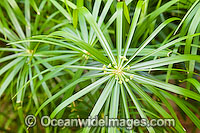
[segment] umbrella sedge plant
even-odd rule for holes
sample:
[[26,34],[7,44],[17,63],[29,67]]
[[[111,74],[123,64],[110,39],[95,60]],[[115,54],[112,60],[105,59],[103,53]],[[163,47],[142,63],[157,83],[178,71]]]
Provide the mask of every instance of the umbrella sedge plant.
[[[181,20],[179,16],[169,17],[165,17],[164,12],[172,13],[177,7],[185,9],[184,5],[187,1],[175,1],[166,2],[162,6],[160,0],[157,4],[156,9],[149,13],[146,9],[150,9],[150,4],[148,0],[144,1],[140,0],[135,3],[131,0],[123,1],[116,1],[110,0],[106,1],[96,0],[93,5],[89,3],[84,7],[84,1],[73,2],[66,0],[62,0],[58,2],[54,0],[45,1],[56,7],[56,11],[54,15],[61,13],[64,17],[59,21],[64,22],[66,19],[67,23],[62,24],[51,30],[43,31],[39,30],[33,35],[23,36],[23,30],[13,23],[20,38],[15,38],[9,33],[14,32],[1,22],[1,27],[6,30],[1,30],[2,35],[7,36],[9,40],[1,39],[13,48],[1,48],[1,51],[22,51],[1,58],[2,62],[13,59],[2,67],[0,74],[7,73],[1,84],[0,95],[7,92],[6,88],[9,86],[16,90],[12,93],[12,100],[17,99],[16,104],[21,99],[20,106],[24,105],[23,101],[27,99],[23,97],[26,90],[30,87],[33,100],[35,101],[36,110],[32,111],[36,117],[40,117],[46,114],[52,118],[61,118],[65,117],[76,118],[99,117],[120,118],[133,119],[137,118],[150,120],[159,118],[166,119],[173,118],[176,123],[174,127],[154,127],[150,126],[140,127],[133,127],[131,130],[124,127],[86,127],[76,130],[83,132],[138,132],[187,132],[179,118],[177,112],[172,105],[171,102],[175,103],[180,109],[192,122],[195,128],[200,128],[200,119],[195,115],[199,113],[195,106],[199,105],[200,97],[199,81],[194,77],[198,77],[199,68],[194,65],[200,63],[200,56],[198,55],[199,27],[199,5],[198,1],[192,2],[187,12],[184,12]],[[36,90],[42,86],[44,90],[46,97],[39,105],[37,95]],[[188,83],[185,88],[168,82],[172,77],[175,80]],[[61,129],[50,127],[45,128],[46,132],[62,130],[69,132],[70,128]],[[5,6],[12,17],[14,11],[20,11],[17,9],[12,12],[8,2],[4,1]],[[129,10],[128,6],[134,6],[133,16],[130,20]],[[61,82],[58,86],[53,86],[48,82],[53,80],[58,80],[54,83]],[[24,121],[22,108],[19,112],[20,118]],[[24,20],[27,24],[27,19],[20,19],[20,21]],[[71,80],[66,79],[70,74]],[[36,78],[40,80],[36,85]],[[179,65],[173,69],[174,64]],[[14,77],[18,77],[18,79],[13,81]],[[17,3],[13,0],[10,0],[10,2]],[[38,130],[36,126],[32,129]],[[189,102],[188,100],[194,101],[194,103]],[[103,2],[104,7],[100,7]],[[195,68],[198,72],[194,72]],[[34,7],[35,4],[30,4]],[[29,53],[30,55],[23,55]],[[62,6],[65,5],[66,9]],[[28,131],[25,127],[24,130]]]

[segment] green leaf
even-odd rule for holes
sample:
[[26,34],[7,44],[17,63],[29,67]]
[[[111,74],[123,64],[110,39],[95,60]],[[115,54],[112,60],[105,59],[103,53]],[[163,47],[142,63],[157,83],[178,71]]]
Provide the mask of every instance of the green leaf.
[[[76,9],[77,7],[75,4],[68,0],[60,0],[63,2],[73,9]],[[82,0],[80,0],[76,2],[78,2],[78,3]]]
[[59,11],[70,21],[71,21],[71,17],[70,16],[67,12],[58,2],[54,0],[50,0]]
[[[141,117],[142,118],[147,120],[147,116],[146,115],[143,111],[140,104],[139,103],[137,98],[132,91],[128,85],[124,80],[123,82],[125,87],[133,102],[137,109],[137,110],[139,113]],[[155,133],[154,129],[151,127],[148,126],[146,127],[150,133]]]
[[174,35],[175,35],[183,23],[187,17],[191,12],[196,5],[198,4],[199,0],[196,0],[187,12],[184,16],[184,19],[183,17],[180,23],[176,29],[174,33]]
[[105,82],[111,77],[109,76],[105,77],[104,77],[91,84],[78,92],[66,100],[56,107],[56,109],[51,113],[50,117],[53,118],[55,117],[57,113],[58,113],[64,108],[74,101],[86,94],[91,91],[97,87],[101,85]]
[[11,8],[6,0],[3,0],[0,4],[3,4],[6,10],[11,21],[15,28],[17,33],[21,39],[24,39],[25,37],[24,33],[16,17],[16,16]]
[[85,42],[88,43],[88,38],[89,40],[88,35],[88,31],[86,22],[84,17],[80,12],[78,15],[80,28],[81,30],[82,37]]
[[168,93],[165,93],[165,95],[166,95],[178,105],[187,115],[196,126],[200,129],[200,120],[189,108],[185,105],[183,100],[179,99],[179,98]]
[[123,67],[123,68],[133,60],[143,48],[147,45],[148,45],[149,42],[162,30],[165,26],[171,22],[177,20],[181,20],[178,18],[171,18],[167,20],[158,26],[150,36],[142,43],[138,49],[133,55]]
[[[67,32],[62,31],[58,31],[51,34],[53,35],[60,36],[64,37],[64,39],[74,42],[74,43],[82,48],[88,52],[89,52],[89,56],[93,55],[95,58],[96,59],[105,64],[109,64],[109,60],[104,56],[97,50],[89,45],[83,41],[78,39],[78,38]],[[87,52],[86,54],[88,55]]]
[[120,87],[122,99],[123,100],[123,104],[125,113],[127,119],[131,118],[130,117],[128,106],[127,102],[128,104],[127,99],[127,98],[123,85],[120,86]]
[[17,58],[6,65],[2,68],[1,68],[0,72],[0,76],[8,70],[12,68],[12,67],[23,59],[23,57],[18,57],[20,58]]
[[[153,79],[138,75],[134,74],[134,80],[138,82],[138,83],[147,84],[158,87],[165,90],[176,93],[177,94],[184,95],[182,96],[188,97],[195,100],[200,101],[200,95],[194,92],[187,89],[181,88],[181,87],[170,84],[157,80]],[[126,73],[127,76],[131,76],[133,74],[128,74]]]
[[85,18],[92,27],[97,35],[98,38],[101,43],[102,46],[106,52],[111,61],[115,63],[116,64],[117,64],[114,56],[113,55],[113,54],[109,45],[100,28],[95,21],[93,17],[89,11],[84,7],[80,8],[79,10],[85,17]]
[[40,12],[34,0],[30,0],[30,3],[33,8],[37,13],[39,16],[40,14]]
[[178,43],[190,37],[192,37],[199,36],[200,34],[198,33],[195,34],[186,36],[178,38],[160,47],[154,50],[153,50],[144,56],[130,64],[132,65],[137,63],[153,55],[154,55],[161,50],[162,50],[171,46],[173,46],[173,45]]
[[[43,81],[42,86],[44,90],[44,91],[48,97],[51,97],[52,95],[49,89],[49,88],[45,82],[44,83]],[[36,71],[37,74],[40,74],[40,71],[38,66],[36,65],[34,65],[34,67]],[[41,79],[42,81],[43,77],[42,74],[38,76],[40,81]],[[36,60],[32,59],[33,63],[35,63],[35,61]],[[22,89],[18,90],[21,91],[22,91]],[[24,85],[23,88],[24,90]]]
[[187,81],[193,84],[199,93],[200,93],[200,85],[199,81],[193,78],[188,78],[190,79],[184,79]]
[[148,85],[142,85],[144,86],[151,91],[152,91],[152,93],[156,95],[157,97],[158,95],[158,99],[159,97],[162,102],[163,100],[163,103],[167,108],[170,112],[173,117],[176,121],[176,123],[175,127],[177,130],[185,132],[185,130],[183,126],[181,124],[177,116],[176,115],[175,111],[172,106],[169,102],[168,99],[165,98],[164,94],[163,94],[159,91],[155,89],[155,87]]
[[0,63],[10,60],[17,57],[21,55],[21,53],[16,53],[18,54],[14,54],[6,56],[2,58],[0,58]]
[[[151,98],[148,94],[143,91],[141,87],[134,83],[135,82],[130,81],[129,83],[141,96],[145,99],[146,99],[147,102],[156,110],[165,118],[172,118],[172,116],[167,113],[158,103]],[[180,124],[176,124],[176,127],[175,128],[179,131],[180,131],[184,132],[184,130]]]
[[153,60],[144,62],[136,64],[132,66],[131,65],[131,69],[136,70],[150,68],[158,67],[170,64],[182,62],[192,60],[200,61],[200,56],[198,55],[180,55],[178,56],[169,57]]
[[122,38],[123,40],[122,35],[122,26],[123,20],[122,22],[123,16],[123,2],[118,2],[117,5],[117,17],[116,32],[116,41],[117,55],[118,59],[117,57],[118,67],[121,61],[122,44]]
[[[174,1],[170,1],[166,3],[162,6],[152,12],[144,18],[144,21],[143,19],[140,23],[139,21],[138,27],[136,31],[138,34],[135,35],[133,41],[138,42],[138,40],[142,35],[143,34],[144,34],[151,23],[156,20],[156,16],[157,17],[167,10],[168,8],[173,7],[171,6],[178,2],[178,0],[172,0]],[[138,44],[134,43],[135,46]]]
[[[115,81],[115,79],[113,78],[109,80],[106,86],[98,99],[98,100],[93,108],[92,112],[90,114],[91,118],[95,118],[95,116],[97,116],[102,108],[111,92],[112,89],[110,88],[113,88]],[[84,133],[88,133],[90,131],[90,127],[86,127],[83,131]],[[116,88],[115,86],[114,88]]]
[[13,71],[7,76],[5,82],[4,80],[0,87],[0,97],[1,97],[3,93],[8,86],[11,82],[15,76],[19,71],[21,69],[25,62],[25,60],[24,60],[20,62],[15,66],[17,67],[14,67]]
[[137,6],[136,4],[136,9],[135,10],[133,19],[131,25],[127,38],[125,46],[124,56],[126,57],[128,50],[132,40],[132,38],[134,34],[136,27],[136,25],[138,21],[142,6],[143,2],[144,1],[138,1]]
[[16,14],[17,14],[18,18],[20,18],[20,21],[24,23],[26,26],[27,24],[27,23],[23,14],[21,10],[15,0],[8,0],[9,3],[12,7]]
[[[117,81],[116,80],[116,84],[114,88],[113,86],[111,100],[110,108],[109,117],[112,118],[117,118],[120,107],[119,108],[120,93],[120,87]],[[117,128],[115,127],[111,128],[110,129],[109,127],[108,132],[116,132],[117,130]]]
[[73,24],[74,28],[76,28],[78,23],[78,11],[79,10],[75,9],[73,11]]
[[[92,14],[93,17],[95,22],[97,21],[98,14],[100,9],[101,1],[103,0],[95,0],[93,7]],[[90,42],[89,40],[90,44],[93,42],[91,42],[94,31],[94,30],[91,26],[90,28],[90,36],[89,34]]]
[[35,114],[36,117],[42,109],[48,104],[52,101],[57,98],[62,94],[66,92],[67,90],[81,82],[82,82],[95,77],[103,76],[105,74],[92,74],[94,75],[84,76],[82,77],[69,84],[58,92],[51,97],[42,104],[39,108]]
[[127,6],[125,2],[123,2],[124,8],[123,6],[124,10],[124,15],[128,23],[130,24],[130,20],[129,11]]

